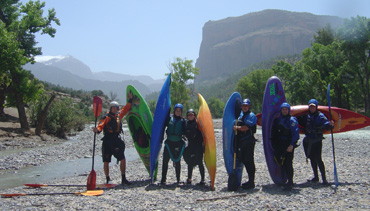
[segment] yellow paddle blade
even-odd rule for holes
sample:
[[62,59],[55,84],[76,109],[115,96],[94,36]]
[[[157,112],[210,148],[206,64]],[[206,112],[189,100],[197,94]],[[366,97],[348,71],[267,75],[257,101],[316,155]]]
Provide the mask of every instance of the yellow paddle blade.
[[103,194],[104,192],[104,190],[88,190],[90,191],[82,192],[78,192],[74,193],[77,195],[79,194],[87,196],[98,196]]

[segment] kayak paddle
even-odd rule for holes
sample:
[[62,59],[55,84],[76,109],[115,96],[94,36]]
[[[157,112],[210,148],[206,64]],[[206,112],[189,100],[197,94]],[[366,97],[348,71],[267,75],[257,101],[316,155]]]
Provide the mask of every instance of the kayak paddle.
[[[339,184],[338,180],[336,164],[335,155],[334,141],[333,132],[333,128],[331,128],[331,138],[332,142],[333,156],[334,172],[334,180],[335,186],[336,188]],[[331,111],[330,94],[330,84],[328,84],[327,92],[327,96],[329,112],[329,120],[331,123],[332,118]]]
[[13,197],[18,196],[39,195],[73,195],[71,194],[77,195],[94,196],[98,196],[103,194],[105,192],[102,190],[94,190],[94,191],[76,192],[58,193],[23,193],[5,194],[0,194],[2,198],[9,198]]
[[[92,169],[88,177],[87,182],[87,190],[94,190],[96,186],[96,173],[94,170],[94,161],[95,149],[96,133],[94,133],[93,151],[92,162]],[[95,127],[96,129],[97,119],[99,117],[102,110],[102,100],[98,96],[94,96],[93,101],[93,109],[95,117]]]
[[[24,184],[24,186],[33,187],[33,188],[50,187],[86,187],[86,185],[71,185],[55,184]],[[96,188],[113,188],[117,186],[117,184],[98,184],[97,183]]]

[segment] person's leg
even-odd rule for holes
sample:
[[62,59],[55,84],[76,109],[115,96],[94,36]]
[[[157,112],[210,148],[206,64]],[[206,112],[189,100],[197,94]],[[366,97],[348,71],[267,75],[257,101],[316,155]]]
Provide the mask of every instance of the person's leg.
[[124,157],[121,161],[120,159],[120,168],[122,179],[122,184],[130,185],[131,183],[127,180],[125,175],[126,167],[126,160]]
[[180,181],[181,169],[181,165],[180,161],[178,162],[173,163],[175,164],[176,177],[177,181],[178,184]]
[[318,145],[318,149],[316,159],[316,161],[321,173],[322,179],[323,184],[328,184],[327,179],[326,181],[326,176],[325,167],[324,163],[322,159],[322,143],[321,141]]
[[109,162],[102,162],[105,164],[103,166],[105,175],[106,177],[106,183],[108,184],[110,180],[109,171]]
[[199,184],[202,185],[206,184],[205,183],[205,169],[203,163],[204,162],[201,162],[198,164],[201,177],[201,180]]
[[309,181],[313,182],[317,182],[319,181],[318,172],[318,163],[321,158],[321,152],[320,147],[321,149],[320,143],[317,142],[313,144],[312,143],[310,155],[311,166],[314,174],[314,178]]
[[192,180],[192,174],[194,166],[190,165],[188,165],[188,173],[187,184],[191,184]]
[[252,142],[250,143],[249,143],[245,146],[243,152],[244,154],[243,159],[244,157],[243,162],[247,171],[248,175],[248,182],[243,184],[242,187],[246,189],[250,189],[255,187],[255,182],[254,184],[255,178],[255,171],[254,154],[254,150],[255,144],[256,143]]
[[294,173],[293,166],[293,156],[294,151],[286,154],[283,166],[283,168],[288,178],[288,181],[286,185],[286,190],[291,190],[293,185],[293,177]]
[[166,182],[166,178],[168,167],[168,163],[170,159],[169,153],[167,147],[164,147],[163,159],[162,168],[162,175],[161,184],[165,184]]

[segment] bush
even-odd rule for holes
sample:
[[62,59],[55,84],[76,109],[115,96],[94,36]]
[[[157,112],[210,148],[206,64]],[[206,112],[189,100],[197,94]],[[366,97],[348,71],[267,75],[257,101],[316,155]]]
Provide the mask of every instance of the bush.
[[[80,109],[78,104],[75,106],[71,98],[62,98],[54,101],[49,110],[49,113],[47,117],[43,128],[46,133],[55,135],[62,138],[66,138],[66,134],[74,130],[79,131],[83,130],[85,125],[88,122],[88,118],[84,115],[87,113],[92,113],[92,111],[88,112],[86,108]],[[48,101],[48,97],[46,95],[39,97],[39,99],[31,103],[29,111],[30,121],[34,127],[37,123],[37,118],[39,114]]]

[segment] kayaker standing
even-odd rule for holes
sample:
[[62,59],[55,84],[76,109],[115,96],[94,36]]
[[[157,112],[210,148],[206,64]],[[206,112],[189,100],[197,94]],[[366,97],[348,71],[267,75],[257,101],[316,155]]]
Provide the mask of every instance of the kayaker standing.
[[120,168],[122,179],[122,184],[130,185],[131,184],[126,178],[126,161],[124,152],[125,150],[125,144],[123,140],[123,133],[122,124],[121,120],[131,108],[132,97],[132,93],[129,91],[128,96],[129,101],[120,111],[118,102],[114,101],[110,102],[110,109],[108,113],[101,118],[97,127],[92,130],[96,133],[104,132],[102,147],[102,155],[104,166],[104,171],[106,178],[107,185],[111,179],[109,169],[109,164],[111,161],[112,154],[120,163]]
[[248,182],[243,183],[242,186],[243,189],[253,189],[255,186],[255,170],[254,155],[254,151],[256,139],[254,138],[254,134],[256,131],[256,127],[257,119],[254,113],[250,111],[251,105],[251,101],[248,99],[243,99],[241,106],[242,110],[240,115],[238,119],[238,122],[236,126],[234,126],[234,130],[237,130],[236,153],[238,160],[242,162],[244,165],[248,174]]
[[203,140],[203,136],[201,132],[198,127],[196,119],[196,112],[192,109],[187,110],[187,117],[185,129],[184,133],[188,141],[188,145],[184,151],[184,159],[188,166],[188,178],[186,182],[188,184],[192,184],[192,176],[193,168],[198,165],[201,177],[201,181],[200,181],[199,185],[204,185],[205,175],[205,169],[203,163],[204,145]]
[[291,190],[293,186],[293,179],[294,171],[293,167],[294,149],[297,145],[297,141],[299,140],[299,130],[297,118],[290,115],[290,105],[287,103],[282,103],[280,109],[280,115],[276,118],[275,118],[273,123],[271,136],[272,146],[274,150],[274,160],[278,165],[282,166],[283,170],[288,177],[288,181],[284,189],[287,190]]
[[185,146],[185,142],[181,139],[185,128],[185,119],[182,117],[183,105],[179,103],[174,106],[174,114],[168,118],[166,126],[167,128],[166,132],[167,136],[165,143],[163,156],[162,175],[161,184],[166,184],[166,178],[168,167],[168,163],[170,159],[173,161],[175,168],[177,184],[180,184],[180,180],[181,166],[180,162]]
[[324,162],[322,160],[322,140],[324,139],[323,134],[323,130],[329,130],[334,127],[334,121],[329,121],[326,116],[322,113],[318,111],[318,102],[315,98],[308,101],[308,107],[309,111],[308,114],[300,117],[298,119],[299,124],[305,128],[305,136],[303,140],[303,144],[306,157],[310,159],[311,165],[314,175],[315,176],[311,179],[307,181],[312,182],[319,182],[318,171],[318,166],[321,173],[322,179],[322,183],[326,185],[328,184],[326,178]]

